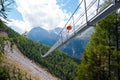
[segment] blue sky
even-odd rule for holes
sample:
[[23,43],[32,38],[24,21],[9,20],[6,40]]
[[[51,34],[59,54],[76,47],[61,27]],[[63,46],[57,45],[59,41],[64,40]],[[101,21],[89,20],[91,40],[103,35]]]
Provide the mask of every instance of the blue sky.
[[[81,0],[15,0],[15,2],[12,6],[12,10],[8,13],[8,19],[12,20],[10,21],[12,22],[8,22],[8,26],[9,26],[13,29],[20,33],[24,33],[23,32],[31,30],[33,27],[37,27],[39,26],[47,30],[49,30],[59,27],[64,27],[64,26],[67,21],[78,5]],[[79,13],[75,15],[76,19],[81,13],[82,12],[83,12],[84,7],[85,6],[81,5],[81,10],[77,12]],[[87,4],[88,4],[93,0],[87,0]],[[95,8],[93,7],[91,11]],[[89,13],[91,13],[90,11]]]
[[73,13],[79,3],[79,0],[57,0],[57,4],[59,5],[62,10],[66,10],[69,14],[69,12]]
[[78,4],[79,4],[79,0],[35,0],[37,1],[33,0],[15,0],[15,3],[10,6],[12,8],[10,12],[8,14],[8,19],[12,20],[9,23],[8,21],[8,26],[9,26],[13,29],[20,33],[22,33],[26,31],[28,31],[34,27],[40,26],[41,27],[45,29],[49,30],[53,29],[57,27],[63,27],[66,21],[74,11]]

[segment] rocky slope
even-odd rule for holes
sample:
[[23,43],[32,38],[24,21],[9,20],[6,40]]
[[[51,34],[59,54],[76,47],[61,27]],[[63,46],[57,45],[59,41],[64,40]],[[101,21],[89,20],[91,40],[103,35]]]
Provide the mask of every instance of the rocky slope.
[[[41,66],[30,60],[21,53],[19,49],[18,49],[16,45],[13,45],[11,49],[11,45],[10,42],[6,41],[5,44],[4,50],[6,55],[7,55],[5,61],[10,64],[13,64],[14,63],[22,69],[22,71],[23,71],[32,76],[33,78],[33,80],[59,80],[59,79],[52,75],[48,72],[47,73],[47,69],[41,67]],[[1,35],[2,37],[4,35],[5,38],[5,34],[7,38],[7,34],[2,32]]]

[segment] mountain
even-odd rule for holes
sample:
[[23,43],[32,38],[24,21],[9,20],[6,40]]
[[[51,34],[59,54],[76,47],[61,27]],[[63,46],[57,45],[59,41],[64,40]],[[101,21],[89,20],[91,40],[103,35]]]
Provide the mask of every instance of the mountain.
[[53,45],[54,44],[56,40],[55,39],[57,36],[57,34],[51,31],[48,32],[48,31],[40,27],[36,27],[34,28],[30,31],[29,32],[27,35],[29,36],[27,37],[38,42],[45,43],[43,44]]
[[[71,40],[60,48],[60,50],[61,50],[72,56],[74,56],[76,58],[80,59],[89,40],[89,38],[92,32],[93,32],[93,28],[91,28],[89,29],[83,33],[84,34],[78,35],[78,36]],[[29,31],[27,35],[28,35],[28,39],[29,38],[32,40],[42,43],[46,44],[51,46],[54,45],[55,41],[56,42],[58,34],[59,34],[62,29],[63,28],[56,28],[52,30],[48,31],[40,27],[36,27],[34,28],[30,31]]]
[[75,38],[73,39],[67,43],[62,47],[60,49],[72,56],[74,56],[76,58],[80,59],[81,58],[87,43],[88,43],[89,39],[90,38],[81,39]]
[[54,33],[58,35],[62,29],[63,28],[56,27],[58,28],[56,28],[52,30],[49,31],[52,33]]

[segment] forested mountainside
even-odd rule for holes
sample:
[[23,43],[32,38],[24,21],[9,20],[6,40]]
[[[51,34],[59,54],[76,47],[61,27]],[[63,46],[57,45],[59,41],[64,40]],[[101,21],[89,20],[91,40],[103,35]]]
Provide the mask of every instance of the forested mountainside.
[[16,44],[17,46],[23,54],[33,61],[41,65],[46,68],[47,68],[48,71],[54,75],[58,77],[62,80],[74,80],[76,78],[77,72],[77,67],[79,62],[80,64],[80,61],[74,58],[69,56],[66,54],[58,50],[54,51],[53,54],[45,58],[42,58],[40,55],[39,49],[42,48],[42,53],[46,53],[47,51],[50,47],[43,44],[38,43],[28,39],[25,35],[19,35],[19,34],[8,27],[1,21],[0,22],[0,31],[3,31],[7,33],[9,38],[12,43],[12,44]]
[[78,75],[77,80],[120,80],[120,14],[118,13],[114,13],[99,22],[96,26],[95,28],[95,32],[92,34],[91,39],[83,55],[81,63],[79,66],[78,71]]

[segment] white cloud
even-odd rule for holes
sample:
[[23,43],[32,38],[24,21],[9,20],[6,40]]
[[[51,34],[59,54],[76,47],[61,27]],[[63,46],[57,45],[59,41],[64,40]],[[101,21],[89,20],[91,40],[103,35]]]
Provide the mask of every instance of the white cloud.
[[69,14],[68,14],[62,10],[60,8],[57,4],[56,0],[16,0],[16,3],[18,7],[17,8],[17,9],[22,15],[24,22],[19,22],[21,23],[18,22],[19,26],[20,25],[23,23],[24,27],[25,26],[27,22],[27,26],[32,27],[40,26],[44,28],[49,30],[50,29],[54,29],[56,27],[63,27],[65,23],[65,19],[69,17]]
[[30,25],[26,22],[21,21],[12,19],[11,18],[10,22],[7,22],[8,27],[9,26],[17,32],[22,33],[26,31],[29,31],[31,29]]
[[[15,0],[17,5],[17,10],[22,14],[23,20],[24,21],[15,20],[11,20],[14,22],[10,23],[11,27],[13,25],[19,27],[19,29],[23,30],[21,32],[25,31],[26,30],[28,31],[29,30],[33,27],[39,26],[48,30],[53,29],[57,27],[64,27],[65,24],[68,19],[71,15],[71,13],[67,13],[66,11],[61,9],[59,5],[57,4],[57,0]],[[84,10],[84,3],[82,3],[81,7],[80,5],[80,10],[75,14],[74,19],[76,21],[78,20],[76,20]],[[88,14],[89,16],[92,12],[91,11],[95,12],[95,10],[96,6],[94,6],[89,10]],[[81,25],[79,24],[83,22],[81,21],[85,21],[85,17],[83,17],[83,19],[82,17],[80,21],[79,19],[79,22],[75,25]],[[89,5],[92,0],[86,0],[87,2],[87,6]],[[72,21],[68,22],[71,23],[72,23]],[[68,2],[71,0],[66,1]],[[66,2],[65,4],[67,4]]]

